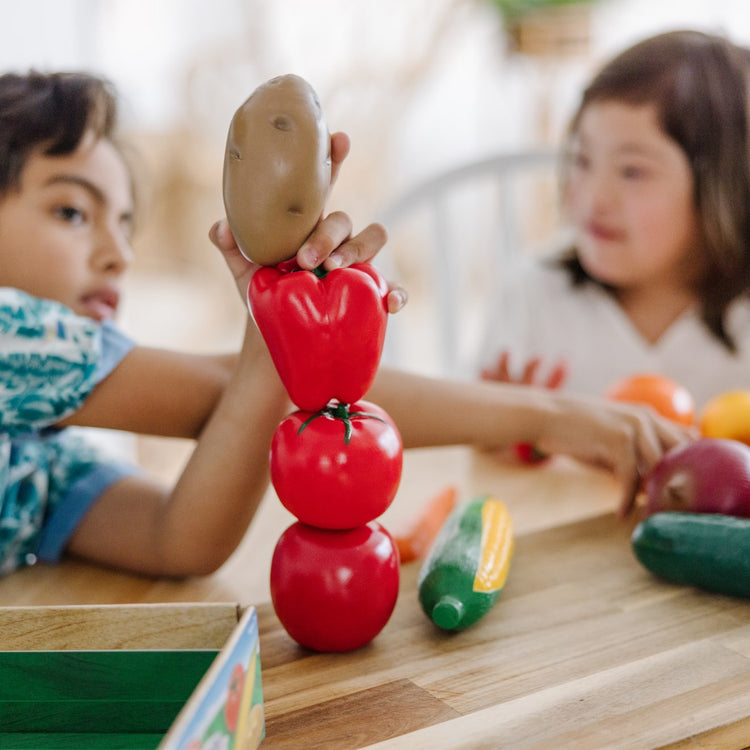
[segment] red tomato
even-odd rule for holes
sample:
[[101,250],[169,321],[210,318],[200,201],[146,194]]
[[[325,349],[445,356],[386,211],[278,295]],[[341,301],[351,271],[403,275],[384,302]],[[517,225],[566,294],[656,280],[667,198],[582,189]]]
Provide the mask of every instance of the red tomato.
[[526,464],[536,464],[541,463],[547,460],[549,456],[535,448],[531,443],[518,443],[513,446],[514,452],[520,462]]
[[290,636],[302,646],[321,652],[341,652],[353,650],[370,642],[385,626],[395,606],[399,585],[399,560],[396,546],[390,534],[376,522],[345,531],[318,529],[297,521],[283,533],[276,546],[272,560],[270,581],[273,606],[280,621]]
[[361,401],[349,406],[336,404],[316,413],[296,411],[281,422],[273,437],[270,453],[271,480],[282,504],[301,521],[313,526],[329,529],[345,529],[360,526],[380,516],[392,502],[399,484],[402,467],[402,442],[396,426],[384,410],[372,403]]
[[230,732],[234,732],[236,730],[239,714],[242,693],[245,681],[245,671],[242,664],[237,663],[234,667],[230,676],[227,695],[224,707],[224,717],[226,725]]

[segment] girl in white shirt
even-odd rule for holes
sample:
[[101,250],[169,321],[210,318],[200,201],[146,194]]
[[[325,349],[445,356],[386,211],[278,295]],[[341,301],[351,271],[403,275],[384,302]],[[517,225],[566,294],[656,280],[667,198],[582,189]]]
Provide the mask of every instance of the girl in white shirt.
[[618,380],[638,372],[662,373],[690,389],[698,407],[720,392],[750,386],[750,172],[748,165],[748,53],[722,37],[694,31],[675,31],[652,37],[622,52],[601,70],[585,91],[569,131],[563,180],[563,203],[574,233],[574,247],[559,258],[519,265],[500,297],[486,337],[483,377],[526,384],[541,380],[579,392],[599,395]]

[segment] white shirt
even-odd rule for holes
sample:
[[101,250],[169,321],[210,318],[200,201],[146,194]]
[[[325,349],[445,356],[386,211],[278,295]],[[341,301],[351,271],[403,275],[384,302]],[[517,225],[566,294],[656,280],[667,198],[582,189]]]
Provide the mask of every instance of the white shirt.
[[729,308],[726,327],[738,348],[734,355],[708,330],[695,309],[688,310],[674,322],[655,344],[648,342],[634,326],[613,297],[598,285],[587,283],[573,288],[568,271],[531,261],[523,263],[506,278],[494,309],[491,313],[482,348],[481,365],[492,367],[503,350],[509,351],[511,369],[517,376],[529,359],[540,356],[542,363],[539,374],[542,379],[561,358],[568,362],[568,376],[562,388],[572,392],[600,395],[618,380],[639,373],[658,373],[677,381],[690,391],[699,410],[712,396],[734,389],[750,389],[750,297],[739,298]]

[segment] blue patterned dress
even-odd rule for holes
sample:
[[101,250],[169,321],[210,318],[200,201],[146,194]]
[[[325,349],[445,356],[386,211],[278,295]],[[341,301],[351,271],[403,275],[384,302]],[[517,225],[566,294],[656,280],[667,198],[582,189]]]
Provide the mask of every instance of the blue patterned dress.
[[0,575],[40,560],[55,561],[59,559],[69,538],[88,509],[111,484],[138,471],[137,467],[113,460],[75,431],[55,428],[55,424],[78,409],[98,382],[108,375],[132,347],[134,343],[109,322],[101,324],[78,315],[58,303],[32,297],[15,289],[0,287]]

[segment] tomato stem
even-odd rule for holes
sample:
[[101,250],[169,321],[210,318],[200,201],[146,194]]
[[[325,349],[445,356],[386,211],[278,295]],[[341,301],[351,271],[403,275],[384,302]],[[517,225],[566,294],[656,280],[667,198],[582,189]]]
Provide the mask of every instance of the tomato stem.
[[345,446],[349,444],[353,431],[352,418],[357,417],[361,417],[377,419],[378,421],[385,422],[381,417],[376,414],[362,411],[350,411],[350,404],[332,401],[320,410],[314,413],[304,421],[298,430],[298,435],[315,419],[321,417],[326,417],[330,419],[337,419],[343,422],[344,426],[344,440]]

